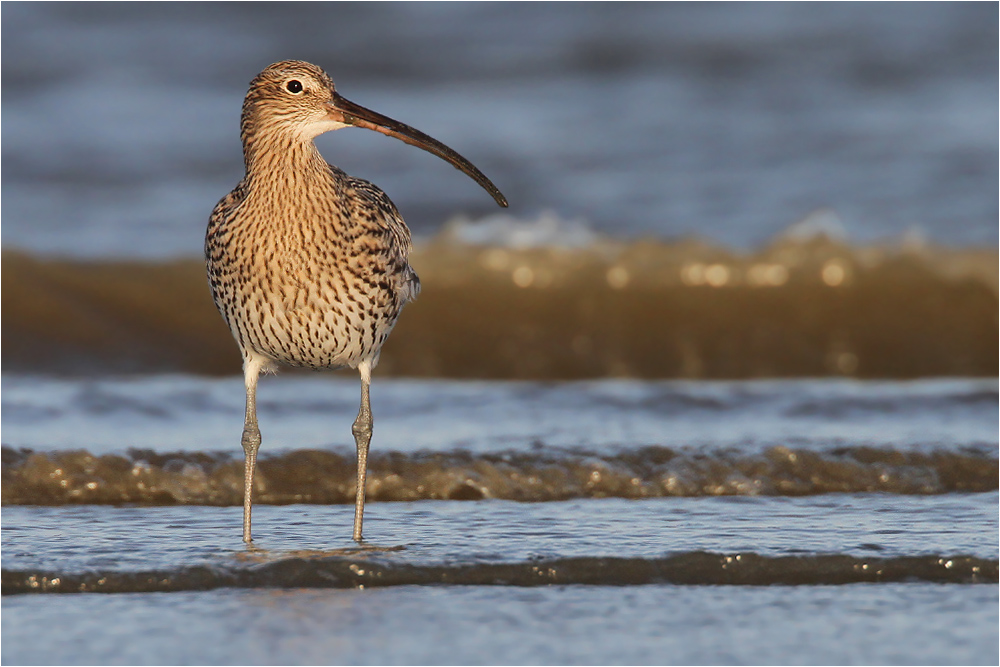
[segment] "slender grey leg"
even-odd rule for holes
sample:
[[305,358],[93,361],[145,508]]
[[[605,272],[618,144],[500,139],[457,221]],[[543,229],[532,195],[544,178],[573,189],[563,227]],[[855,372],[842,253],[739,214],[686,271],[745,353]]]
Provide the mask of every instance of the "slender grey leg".
[[361,402],[359,412],[352,429],[357,448],[357,484],[353,539],[358,542],[362,542],[362,529],[365,498],[365,489],[367,470],[367,458],[372,431],[373,421],[370,408],[369,395],[370,375],[362,368],[361,377]]
[[243,526],[243,541],[248,544],[252,542],[251,533],[251,516],[253,483],[257,453],[261,443],[261,437],[257,422],[256,409],[256,391],[258,375],[258,368],[248,368],[245,372],[246,394],[246,405],[245,422],[242,437],[242,445],[245,455],[244,503]]

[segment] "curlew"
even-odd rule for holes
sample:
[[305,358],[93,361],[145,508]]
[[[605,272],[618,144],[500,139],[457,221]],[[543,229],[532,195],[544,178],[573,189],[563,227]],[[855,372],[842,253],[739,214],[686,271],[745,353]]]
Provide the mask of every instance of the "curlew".
[[353,539],[361,542],[368,452],[373,424],[369,395],[371,372],[404,304],[418,296],[420,279],[409,265],[410,233],[394,204],[378,187],[326,163],[314,144],[314,138],[326,132],[352,126],[373,130],[431,152],[466,173],[490,193],[500,206],[507,207],[506,199],[487,177],[458,153],[420,131],[351,102],[340,96],[326,71],[302,61],[284,61],[270,65],[252,80],[242,108],[241,131],[246,176],[218,203],[209,218],[205,247],[208,277],[214,301],[241,350],[246,391],[246,411],[241,443],[245,454],[243,540],[251,543],[252,492],[256,459],[261,442],[256,413],[256,390],[259,374],[282,365],[317,369],[357,368],[361,382],[360,410],[352,428],[357,450],[357,481]]

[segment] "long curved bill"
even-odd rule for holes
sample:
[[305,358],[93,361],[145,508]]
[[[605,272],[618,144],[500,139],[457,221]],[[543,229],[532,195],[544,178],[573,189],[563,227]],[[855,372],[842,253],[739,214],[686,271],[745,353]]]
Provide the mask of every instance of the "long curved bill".
[[505,197],[493,183],[477,168],[470,162],[451,148],[414,128],[354,103],[335,93],[331,105],[330,118],[338,122],[353,126],[365,128],[393,137],[429,152],[445,160],[468,175],[489,193],[501,207],[507,207],[508,203]]

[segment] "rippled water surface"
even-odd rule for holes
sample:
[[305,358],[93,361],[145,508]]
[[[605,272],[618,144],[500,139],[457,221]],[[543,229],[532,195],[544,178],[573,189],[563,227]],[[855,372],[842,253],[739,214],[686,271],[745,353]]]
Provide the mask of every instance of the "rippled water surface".
[[[803,498],[695,498],[640,500],[605,499],[542,503],[427,501],[411,503],[371,503],[366,510],[366,534],[373,548],[401,549],[387,553],[355,551],[349,536],[354,507],[304,505],[255,507],[255,544],[261,562],[298,554],[335,555],[344,550],[358,557],[388,558],[393,564],[461,564],[518,562],[536,559],[595,557],[654,558],[670,554],[703,551],[726,553],[750,552],[771,557],[808,554],[848,554],[859,558],[962,554],[986,558],[996,557],[996,492],[925,497],[841,494]],[[56,507],[8,507],[4,509],[4,568],[70,572],[170,570],[197,564],[233,565],[245,551],[240,540],[241,507]]]
[[[358,395],[354,380],[288,374],[261,384],[261,422],[265,437],[253,551],[241,545],[238,492],[209,507],[195,495],[208,484],[239,491],[242,382],[175,375],[74,380],[5,375],[3,398],[4,441],[3,584],[4,602],[4,662],[168,662],[557,663],[700,662],[995,663],[997,582],[996,383],[990,380],[846,381],[504,383],[381,379],[375,383],[376,434],[364,548],[350,542],[350,493],[340,500],[267,501],[278,487],[311,494],[312,477],[349,487],[353,462],[347,444]],[[102,489],[133,488],[136,479],[162,485],[160,494],[122,506],[100,496]],[[531,503],[491,498],[511,488],[576,494],[565,500]],[[426,491],[421,500],[379,501],[393,474]],[[68,626],[62,642],[40,645],[26,629],[43,622]],[[306,450],[341,463],[307,471],[296,463]],[[193,622],[183,642],[169,641],[183,615]],[[933,628],[911,638],[915,626]]]
[[[955,448],[996,443],[997,381],[988,379],[941,379],[906,382],[863,382],[842,379],[715,382],[611,380],[560,383],[417,380],[375,377],[371,391],[376,424],[375,449],[406,451],[463,449],[476,453],[543,446],[597,448],[603,451],[647,445],[758,449],[775,444],[817,449],[837,445],[885,445],[905,449]],[[7,374],[3,376],[3,444],[46,450],[84,448],[96,454],[122,452],[131,447],[161,451],[238,451],[244,406],[243,378],[212,378],[178,375],[65,379]],[[351,375],[287,373],[260,381],[258,405],[265,453],[309,447],[354,446],[349,426],[357,414],[360,382]]]
[[[308,664],[864,664],[993,664],[997,657],[997,586],[877,585],[859,584],[834,587],[780,587],[750,588],[673,586],[611,587],[559,587],[506,590],[493,587],[415,587],[363,590],[223,590],[206,593],[52,596],[27,596],[4,599],[4,664],[76,663],[80,661],[113,664],[264,664],[285,663]],[[60,626],[58,641],[36,639],[12,643],[8,638],[35,636],[40,625]]]

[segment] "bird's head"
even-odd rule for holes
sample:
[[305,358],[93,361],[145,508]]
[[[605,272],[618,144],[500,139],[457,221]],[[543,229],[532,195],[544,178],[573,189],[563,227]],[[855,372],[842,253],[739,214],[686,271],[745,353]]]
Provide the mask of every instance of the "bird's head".
[[506,198],[487,177],[467,160],[451,148],[416,129],[349,101],[338,93],[332,80],[324,70],[310,63],[292,60],[275,63],[265,69],[252,80],[243,107],[242,131],[244,144],[260,133],[279,133],[309,141],[326,132],[350,126],[366,128],[395,138],[429,152],[445,160],[471,177],[493,196],[500,206],[507,207]]
[[344,127],[348,125],[331,116],[332,105],[337,94],[332,80],[320,67],[301,61],[282,61],[271,65],[261,72],[252,80],[244,102],[243,118],[244,131],[278,132],[297,135],[308,141],[325,132]]

